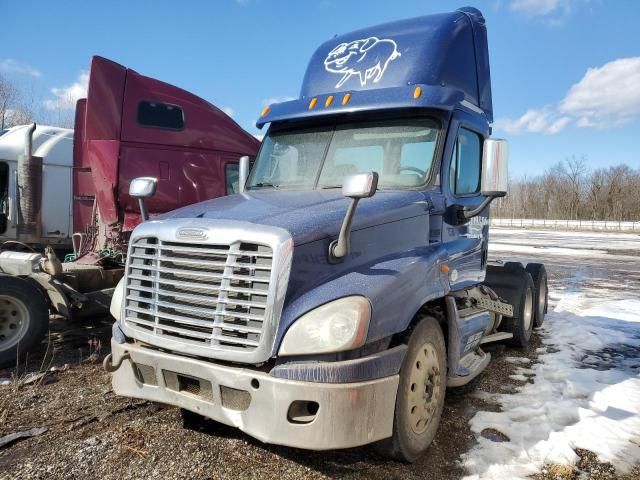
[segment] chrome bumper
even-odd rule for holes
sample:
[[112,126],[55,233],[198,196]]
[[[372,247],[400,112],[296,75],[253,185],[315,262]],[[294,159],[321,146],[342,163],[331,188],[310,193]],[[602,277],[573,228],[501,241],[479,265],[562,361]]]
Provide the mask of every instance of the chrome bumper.
[[[168,404],[183,408],[228,425],[234,426],[263,442],[314,450],[326,450],[359,446],[391,436],[396,395],[399,377],[395,375],[364,382],[340,384],[312,383],[275,378],[268,374],[238,367],[223,366],[173,354],[165,353],[130,344],[120,344],[112,340],[111,345],[114,365],[123,358],[122,365],[113,375],[112,384],[116,394]],[[298,406],[316,402],[318,407],[317,412],[309,411],[300,416]]]

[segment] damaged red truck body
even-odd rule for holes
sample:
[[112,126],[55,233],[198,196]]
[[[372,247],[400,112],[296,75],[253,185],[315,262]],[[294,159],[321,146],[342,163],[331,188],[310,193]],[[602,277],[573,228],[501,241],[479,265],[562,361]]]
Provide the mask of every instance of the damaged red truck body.
[[[151,216],[174,210],[179,207],[237,192],[240,157],[255,157],[260,143],[220,109],[203,99],[177,87],[143,75],[97,55],[92,59],[87,98],[77,101],[71,182],[72,193],[70,209],[74,234],[68,240],[74,251],[68,262],[60,262],[51,248],[43,254],[11,251],[0,252],[0,296],[10,303],[17,315],[12,329],[0,333],[0,367],[15,362],[17,357],[41,341],[46,332],[50,312],[70,318],[108,308],[112,290],[122,276],[129,234],[141,220],[137,203],[128,193],[131,180],[137,177],[148,176],[157,178],[157,192],[147,205]],[[42,246],[38,215],[28,224],[19,213],[16,218],[18,241],[33,246]],[[37,158],[28,151],[21,160],[38,165]],[[17,191],[30,179],[21,178],[18,168]],[[40,161],[41,177],[46,182],[46,171]],[[33,135],[33,128],[25,128],[25,135]],[[29,188],[37,196],[42,188]],[[34,198],[36,203],[52,199]],[[24,143],[30,145],[30,137]]]

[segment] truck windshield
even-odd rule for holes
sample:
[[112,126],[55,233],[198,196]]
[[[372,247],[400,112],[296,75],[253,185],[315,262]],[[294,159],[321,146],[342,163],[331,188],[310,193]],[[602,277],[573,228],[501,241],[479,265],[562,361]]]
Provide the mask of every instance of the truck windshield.
[[379,174],[379,188],[407,188],[416,187],[426,182],[433,160],[439,129],[435,120],[426,118],[338,125],[333,127],[277,131],[269,133],[266,137],[247,184],[249,189],[321,189],[341,187],[344,177],[351,174],[374,171]]

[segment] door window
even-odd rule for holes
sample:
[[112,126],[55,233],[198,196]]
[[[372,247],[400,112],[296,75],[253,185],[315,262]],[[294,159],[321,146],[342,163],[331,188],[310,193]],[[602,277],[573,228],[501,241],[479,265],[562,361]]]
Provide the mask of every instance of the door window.
[[239,192],[239,164],[235,163],[226,163],[225,168],[226,194],[231,195]]
[[482,137],[476,133],[466,129],[460,128],[454,149],[453,156],[451,164],[450,179],[451,190],[457,195],[466,195],[480,192],[481,155]]

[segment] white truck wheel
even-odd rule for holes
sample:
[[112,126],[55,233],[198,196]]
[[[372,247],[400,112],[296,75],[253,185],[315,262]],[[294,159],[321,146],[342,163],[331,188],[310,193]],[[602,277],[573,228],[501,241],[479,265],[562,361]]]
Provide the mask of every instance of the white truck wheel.
[[37,287],[22,278],[2,275],[0,279],[0,368],[11,366],[42,340],[48,329],[49,312],[45,297]]

